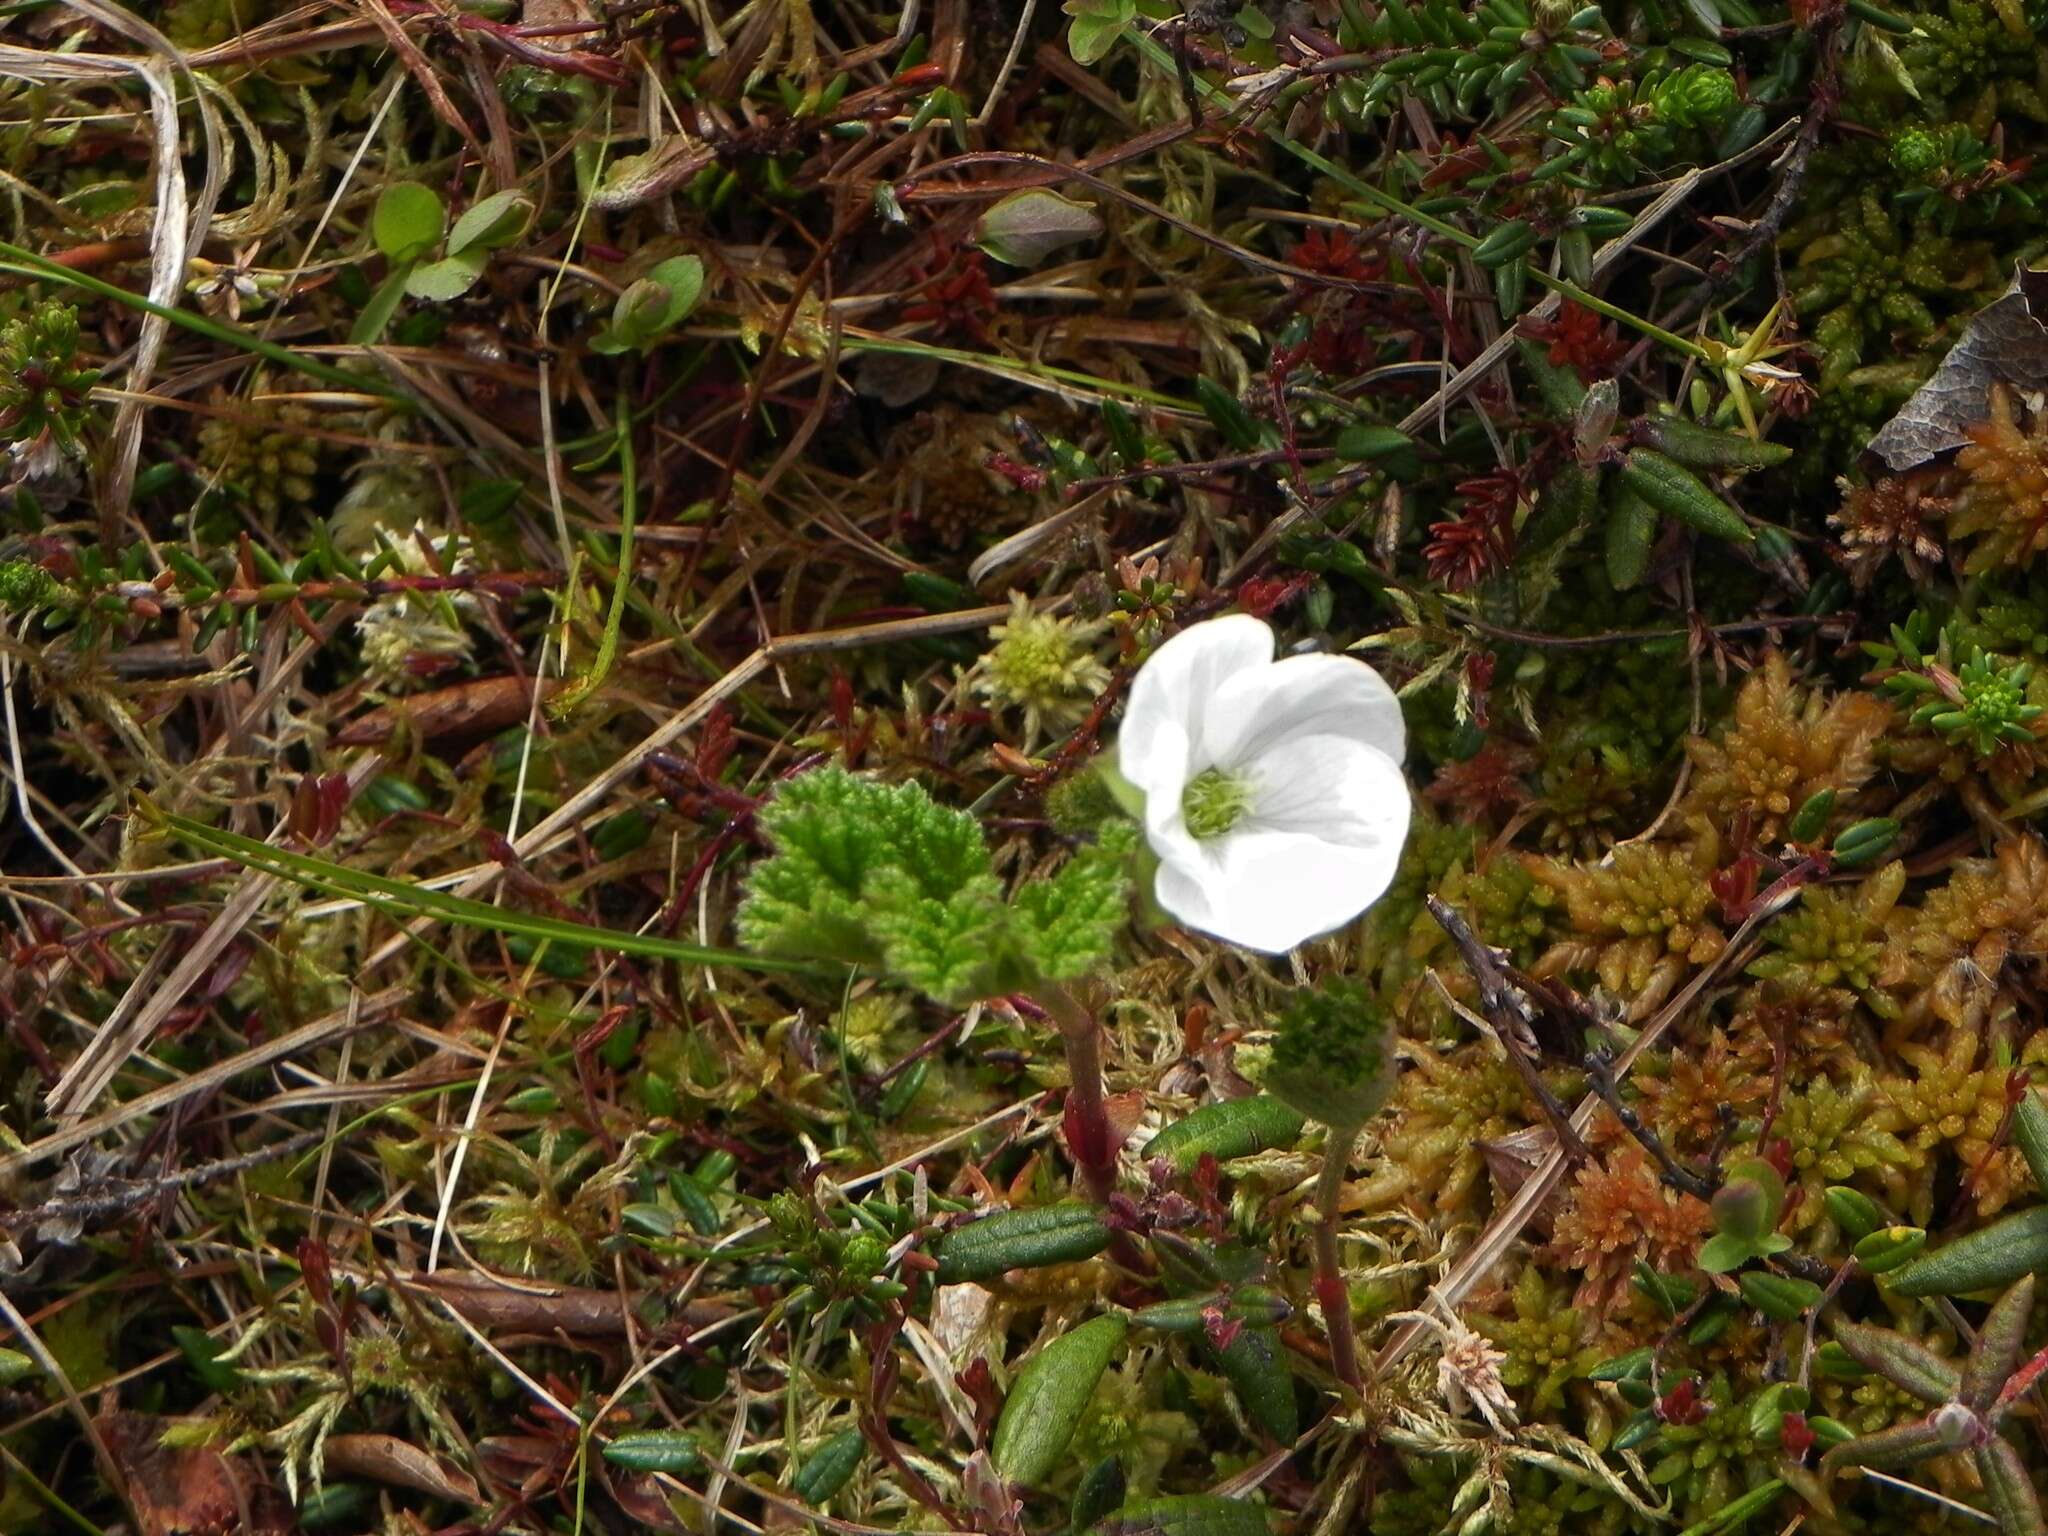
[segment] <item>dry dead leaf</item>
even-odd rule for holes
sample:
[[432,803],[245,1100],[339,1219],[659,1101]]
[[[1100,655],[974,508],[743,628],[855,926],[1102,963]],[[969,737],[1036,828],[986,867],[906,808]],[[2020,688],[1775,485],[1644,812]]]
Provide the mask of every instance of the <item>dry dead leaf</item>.
[[421,1492],[439,1498],[477,1506],[484,1502],[476,1481],[435,1454],[389,1434],[332,1434],[325,1442],[325,1466],[328,1474],[355,1477]]
[[1895,472],[1906,471],[1965,444],[1967,428],[1987,419],[1991,384],[2002,382],[2025,390],[2048,385],[2048,272],[2021,269],[2004,295],[1979,312],[1933,375],[1873,438],[1868,447]]
[[[633,1299],[616,1292],[567,1286],[508,1285],[485,1276],[440,1273],[403,1276],[403,1283],[441,1298],[465,1319],[489,1330],[594,1337],[617,1337],[627,1333],[627,1303]],[[734,1309],[722,1303],[694,1300],[684,1309],[683,1321],[695,1328],[730,1317]]]
[[129,1499],[140,1536],[236,1536],[282,1536],[293,1524],[281,1500],[241,1457],[231,1458],[207,1447],[167,1447],[162,1443],[165,1433],[189,1421],[117,1410],[103,1414],[94,1421],[107,1449],[126,1479]]
[[[416,696],[372,710],[335,732],[334,743],[344,746],[377,745],[389,739],[401,722],[420,737],[477,736],[494,733],[525,721],[530,711],[533,679],[508,675],[467,682]],[[548,681],[548,693],[560,686],[559,679]]]
[[679,1517],[662,1492],[659,1482],[652,1474],[629,1473],[597,1463],[600,1473],[613,1499],[628,1516],[651,1530],[671,1533],[675,1536],[688,1536],[693,1528]]

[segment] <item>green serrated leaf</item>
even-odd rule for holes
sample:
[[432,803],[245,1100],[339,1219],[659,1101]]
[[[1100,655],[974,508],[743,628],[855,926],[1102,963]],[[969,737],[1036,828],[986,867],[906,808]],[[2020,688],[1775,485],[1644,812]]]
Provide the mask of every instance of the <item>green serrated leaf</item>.
[[1089,65],[1099,62],[1110,50],[1137,16],[1137,0],[1067,0],[1064,9],[1072,19],[1069,26],[1068,41],[1069,52],[1078,64]]
[[1129,853],[1136,834],[1110,826],[1101,843],[1078,854],[1053,878],[1028,884],[1007,902],[975,817],[940,806],[917,784],[890,786],[830,766],[785,784],[759,818],[775,853],[751,872],[737,923],[749,948],[875,967],[945,1003],[960,1002],[1080,974],[1105,960],[1127,910]]
[[1039,977],[1052,980],[1070,979],[1096,969],[1109,958],[1116,938],[1128,920],[1130,896],[1130,857],[1136,845],[1136,830],[1125,823],[1105,824],[1096,843],[1080,850],[1052,877],[1025,885],[1016,893],[1012,919],[1024,957]]

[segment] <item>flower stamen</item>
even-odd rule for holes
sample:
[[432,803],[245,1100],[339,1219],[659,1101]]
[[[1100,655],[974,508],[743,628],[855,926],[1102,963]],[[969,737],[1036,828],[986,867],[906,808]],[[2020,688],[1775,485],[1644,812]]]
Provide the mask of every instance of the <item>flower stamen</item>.
[[1182,818],[1188,833],[1198,840],[1208,840],[1227,834],[1242,821],[1250,808],[1250,787],[1243,777],[1212,766],[1194,776],[1185,786],[1182,798]]

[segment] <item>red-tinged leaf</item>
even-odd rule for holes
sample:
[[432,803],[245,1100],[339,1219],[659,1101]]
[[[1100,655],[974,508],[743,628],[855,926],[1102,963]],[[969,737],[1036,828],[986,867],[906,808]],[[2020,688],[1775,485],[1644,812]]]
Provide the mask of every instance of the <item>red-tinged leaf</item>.
[[677,1513],[663,1493],[660,1483],[653,1474],[623,1472],[617,1468],[600,1467],[599,1471],[613,1499],[632,1521],[649,1530],[666,1533],[670,1536],[690,1536],[692,1529]]
[[1826,1452],[1821,1464],[1823,1473],[1830,1475],[1849,1467],[1896,1469],[1942,1454],[1950,1449],[1931,1422],[1919,1420],[1853,1439]]
[[1965,1362],[1957,1399],[1980,1414],[1990,1409],[2018,1365],[2032,1309],[2035,1286],[2031,1274],[2014,1283],[1994,1303]]
[[334,1299],[331,1260],[326,1244],[317,1238],[308,1237],[300,1240],[297,1247],[297,1258],[309,1293],[316,1304],[323,1308],[332,1308]]
[[138,1536],[188,1536],[202,1532],[246,1532],[253,1536],[280,1536],[294,1525],[287,1509],[248,1462],[207,1447],[164,1446],[163,1436],[184,1421],[137,1413],[115,1412],[96,1418],[94,1426],[123,1477]]
[[1993,1439],[1990,1443],[1977,1449],[1974,1458],[2001,1536],[2048,1536],[2048,1522],[2024,1462],[2013,1446],[2003,1439]]
[[1832,1328],[1836,1339],[1855,1361],[1926,1403],[1935,1404],[1955,1399],[1961,1389],[1961,1375],[1954,1363],[1939,1356],[1917,1342],[1893,1331],[1839,1319]]

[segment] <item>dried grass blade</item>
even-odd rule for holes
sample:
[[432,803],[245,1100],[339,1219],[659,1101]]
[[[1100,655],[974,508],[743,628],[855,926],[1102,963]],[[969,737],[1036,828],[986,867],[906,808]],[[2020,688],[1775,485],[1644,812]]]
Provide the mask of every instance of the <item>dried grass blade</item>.
[[394,987],[352,1000],[349,1005],[166,1085],[152,1089],[93,1117],[78,1121],[0,1159],[0,1176],[11,1175],[84,1144],[138,1118],[159,1112],[247,1072],[262,1068],[387,1017],[411,995],[410,988]]

